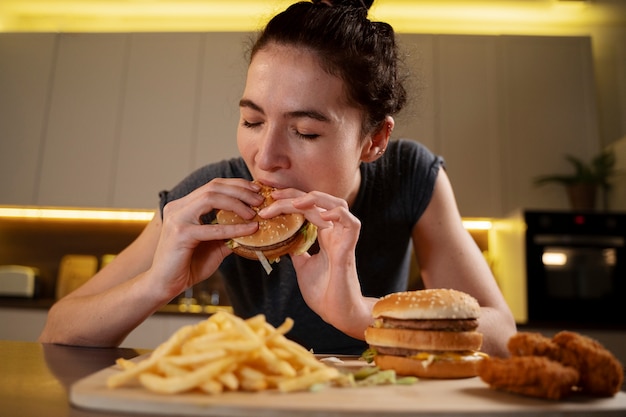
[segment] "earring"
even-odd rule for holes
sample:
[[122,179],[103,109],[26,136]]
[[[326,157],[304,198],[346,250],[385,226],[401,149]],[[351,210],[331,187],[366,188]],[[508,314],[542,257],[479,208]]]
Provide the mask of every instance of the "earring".
[[381,149],[379,150],[378,150],[376,154],[377,156],[381,156],[385,153],[386,149]]

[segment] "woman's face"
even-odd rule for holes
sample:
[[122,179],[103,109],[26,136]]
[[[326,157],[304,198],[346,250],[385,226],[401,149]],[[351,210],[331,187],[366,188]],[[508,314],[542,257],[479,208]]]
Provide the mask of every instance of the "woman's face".
[[240,121],[237,133],[238,148],[254,179],[278,188],[292,187],[305,191],[319,190],[343,198],[352,203],[358,191],[360,182],[359,165],[366,142],[361,137],[362,112],[347,104],[342,80],[325,72],[311,52],[293,47],[272,44],[256,53],[250,64],[245,89],[240,104]]

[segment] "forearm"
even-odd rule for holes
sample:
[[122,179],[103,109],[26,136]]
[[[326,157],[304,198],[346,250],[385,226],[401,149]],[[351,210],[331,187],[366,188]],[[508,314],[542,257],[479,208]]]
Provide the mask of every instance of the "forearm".
[[58,302],[50,309],[45,327],[39,339],[40,342],[86,346],[105,347],[118,346],[131,331],[164,304],[168,301],[167,297],[150,288],[149,279],[145,273],[102,292],[82,295],[78,294],[71,294]]
[[349,336],[350,336],[359,340],[364,340],[364,333],[366,329],[373,321],[372,312],[371,314],[372,308],[378,299],[370,297],[364,297],[357,303],[346,306],[345,312],[337,316],[334,325],[340,330]]
[[373,322],[372,309],[378,298],[363,296],[356,268],[356,261],[352,254],[334,259],[330,269],[329,287],[326,287],[323,307],[318,310],[323,313],[322,318],[327,322],[347,335],[360,340],[364,340],[364,333],[367,327]]
[[517,331],[516,326],[510,315],[504,314],[498,309],[487,307],[481,307],[481,315],[479,319],[479,326],[478,331],[483,334],[483,345],[481,350],[489,355],[501,357],[508,357],[509,353],[507,347],[508,339]]

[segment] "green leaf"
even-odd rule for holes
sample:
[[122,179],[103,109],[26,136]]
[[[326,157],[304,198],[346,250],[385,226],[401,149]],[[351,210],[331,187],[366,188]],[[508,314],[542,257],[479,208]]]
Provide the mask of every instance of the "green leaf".
[[615,155],[613,151],[609,150],[605,150],[591,159],[590,163],[586,163],[577,157],[570,155],[565,155],[565,159],[569,162],[574,169],[574,173],[569,175],[558,174],[556,175],[547,175],[536,177],[533,182],[537,185],[544,185],[550,183],[559,183],[566,186],[579,183],[596,184],[606,188],[610,183],[610,179],[615,173]]

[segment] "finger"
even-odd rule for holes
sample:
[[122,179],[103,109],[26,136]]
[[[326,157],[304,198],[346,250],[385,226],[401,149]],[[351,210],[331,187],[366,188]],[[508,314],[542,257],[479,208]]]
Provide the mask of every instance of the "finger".
[[296,271],[303,267],[312,256],[308,252],[304,252],[304,253],[298,255],[290,254],[289,255],[292,261],[292,263]]
[[291,199],[295,198],[300,197],[306,194],[306,193],[300,190],[293,188],[285,188],[283,189],[277,189],[272,192],[272,197],[276,200],[287,199]]
[[350,213],[349,208],[346,201],[340,198],[325,193],[313,192],[293,200],[294,208],[301,210],[309,220],[321,228],[329,227],[338,222],[345,226],[354,225],[354,220],[358,221],[355,216]]
[[[243,203],[244,211],[250,213],[253,211],[247,208],[254,207],[258,206],[263,202],[264,198],[259,192],[261,188],[258,184],[244,179],[236,178],[217,178],[196,190],[200,194],[205,193],[210,196],[215,195],[222,195],[234,199],[233,201],[238,200]],[[216,207],[214,208],[229,209],[226,207]]]
[[294,199],[293,202],[294,207],[304,209],[313,205],[323,209],[330,210],[336,207],[341,207],[348,209],[347,202],[343,199],[331,195],[326,193],[318,192],[314,191]]
[[243,201],[249,204],[253,204],[254,202],[258,202],[261,197],[259,193],[260,187],[258,184],[241,178],[216,178],[199,187],[189,194],[201,194],[205,192],[224,194]]
[[292,189],[281,190],[276,191],[277,197],[296,196],[293,198],[286,198],[277,200],[271,205],[260,211],[259,215],[264,218],[270,218],[281,214],[298,213],[302,213],[308,220],[319,228],[328,228],[334,226],[331,222],[321,216],[320,213],[339,207],[348,210],[348,206],[345,200],[335,197],[329,194],[314,191],[309,193],[304,193],[300,191]]
[[332,223],[324,220],[320,215],[320,212],[325,211],[313,204],[296,208],[293,203],[293,200],[289,199],[284,200],[278,200],[271,205],[259,211],[259,216],[265,218],[270,218],[275,217],[281,214],[285,214],[300,213],[304,215],[306,219],[315,225],[319,228],[325,228],[332,227]]
[[255,191],[259,186],[248,181],[239,179],[216,179],[195,190],[186,196],[171,202],[166,205],[164,213],[168,218],[175,213],[190,222],[199,223],[200,217],[215,210],[222,209],[232,211],[246,219],[252,219],[256,213],[250,206],[262,204],[263,198]]
[[321,211],[325,210],[329,210],[339,206],[348,209],[347,202],[340,198],[321,192],[314,191],[307,193],[293,189],[275,190],[272,195],[275,199],[274,203],[259,212],[260,217],[269,218],[282,214],[301,212],[315,208]]
[[206,225],[201,225],[196,227],[194,233],[194,238],[199,241],[227,240],[243,236],[246,236],[255,233],[258,229],[258,223],[254,222],[246,223],[234,225],[220,225],[216,224]]
[[254,210],[249,206],[240,200],[226,195],[210,192],[198,193],[200,194],[190,195],[170,202],[163,208],[163,215],[164,223],[205,224],[212,224],[217,211],[222,209],[234,212],[243,218],[249,220],[253,218],[255,214]]
[[360,228],[361,224],[358,218],[357,218],[344,207],[337,207],[333,209],[320,212],[320,217],[325,221],[336,223],[341,223],[344,227],[355,228]]
[[270,218],[275,217],[281,214],[299,213],[301,211],[294,207],[291,199],[279,199],[281,200],[276,200],[270,205],[261,209],[258,213],[260,217],[265,218]]

